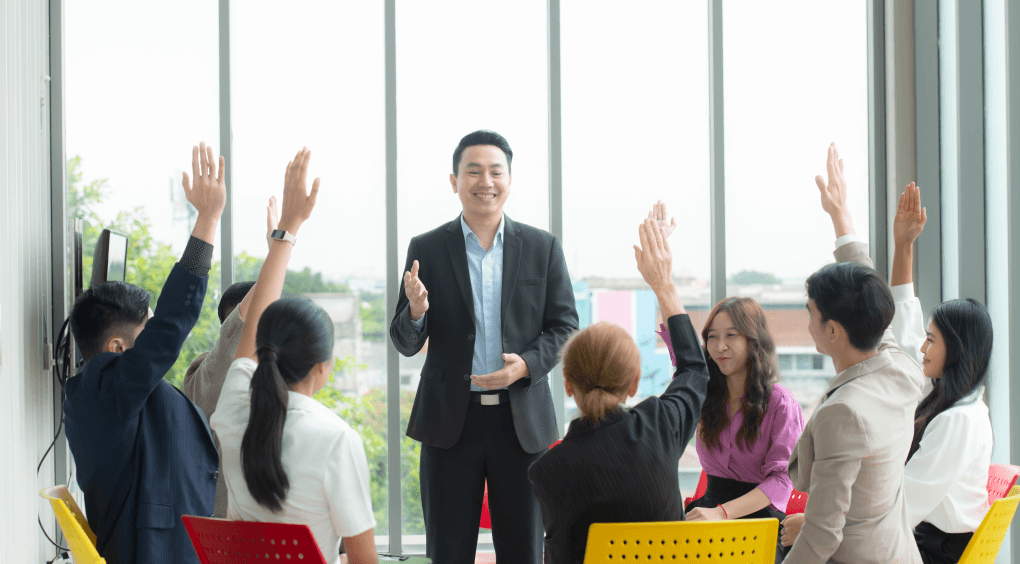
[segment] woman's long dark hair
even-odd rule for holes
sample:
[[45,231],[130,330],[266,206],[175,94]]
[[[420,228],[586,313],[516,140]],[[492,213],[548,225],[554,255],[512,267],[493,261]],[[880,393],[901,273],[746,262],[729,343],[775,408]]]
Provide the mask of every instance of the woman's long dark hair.
[[992,351],[993,335],[992,321],[985,307],[975,300],[969,298],[949,301],[938,306],[932,311],[931,320],[941,334],[946,350],[945,361],[941,378],[932,379],[933,389],[919,404],[915,412],[915,425],[913,439],[908,455],[908,461],[918,449],[921,439],[930,421],[961,399],[969,395],[985,381]]
[[736,437],[738,447],[746,451],[757,440],[773,386],[778,379],[774,341],[768,329],[765,312],[753,298],[733,297],[720,301],[710,313],[702,332],[705,357],[710,377],[707,389],[707,395],[701,413],[699,437],[706,448],[713,450],[720,447],[719,437],[730,421],[727,411],[729,393],[727,379],[709,353],[707,342],[710,327],[718,314],[724,312],[728,314],[738,332],[748,340],[748,351],[746,389],[741,408],[743,421]]
[[251,381],[251,395],[250,418],[242,440],[240,453],[243,473],[249,492],[257,503],[277,513],[290,485],[282,464],[282,436],[288,404],[288,387],[303,380],[315,365],[332,358],[334,342],[333,325],[327,313],[309,300],[302,298],[283,298],[267,306],[258,322],[256,337],[256,353],[258,364]]

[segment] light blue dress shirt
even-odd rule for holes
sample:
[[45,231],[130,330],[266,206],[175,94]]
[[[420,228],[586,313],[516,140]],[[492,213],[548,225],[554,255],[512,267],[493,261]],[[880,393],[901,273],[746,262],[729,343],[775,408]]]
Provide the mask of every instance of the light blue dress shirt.
[[[471,230],[462,215],[460,219],[464,237],[473,301],[475,333],[472,367],[472,374],[479,375],[489,374],[503,368],[501,325],[501,305],[503,266],[503,238],[505,223],[505,216],[501,220],[491,248],[487,252],[483,249],[476,235]],[[412,320],[413,326],[420,331],[424,324],[425,316],[416,322]],[[471,384],[470,389],[474,392],[483,392],[490,391]]]

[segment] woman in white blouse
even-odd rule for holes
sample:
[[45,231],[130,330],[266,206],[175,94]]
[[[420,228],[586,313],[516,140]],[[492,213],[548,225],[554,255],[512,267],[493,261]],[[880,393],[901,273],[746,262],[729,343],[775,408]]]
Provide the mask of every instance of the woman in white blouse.
[[[907,458],[904,479],[909,524],[914,525],[914,535],[924,563],[957,562],[988,510],[987,483],[992,447],[992,432],[987,408],[982,399],[992,349],[993,333],[991,319],[985,308],[973,299],[947,301],[934,309],[926,331],[919,323],[905,323],[900,334],[903,340],[923,340],[919,349],[924,374],[931,382],[932,390],[919,404],[916,411],[914,438]],[[894,289],[911,283],[912,245],[923,229],[926,217],[917,186],[911,184],[901,197],[894,226],[895,248],[892,278]]]
[[288,167],[280,222],[274,238],[259,276],[235,359],[226,377],[211,424],[221,443],[221,467],[228,489],[227,518],[237,520],[307,524],[328,562],[340,563],[339,542],[344,539],[350,563],[377,563],[367,461],[361,437],[343,420],[311,397],[326,384],[333,367],[333,324],[325,311],[305,298],[280,298],[287,266],[294,243],[293,237],[314,206],[319,182],[316,178],[310,194],[305,191],[305,174],[310,153],[303,149]]

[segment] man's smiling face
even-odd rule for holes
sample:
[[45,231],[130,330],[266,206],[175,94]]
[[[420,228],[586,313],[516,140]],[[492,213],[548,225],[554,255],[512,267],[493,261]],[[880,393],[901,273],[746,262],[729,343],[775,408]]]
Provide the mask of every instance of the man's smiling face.
[[502,216],[504,204],[510,192],[511,178],[506,156],[501,149],[492,145],[477,145],[468,147],[463,151],[458,168],[458,174],[449,176],[453,189],[461,201],[466,219],[480,219]]

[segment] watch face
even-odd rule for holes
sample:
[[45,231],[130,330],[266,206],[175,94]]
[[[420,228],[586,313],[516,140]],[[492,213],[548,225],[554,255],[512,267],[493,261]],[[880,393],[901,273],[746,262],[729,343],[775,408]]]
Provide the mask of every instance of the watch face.
[[284,240],[286,232],[287,231],[277,229],[277,230],[272,231],[270,235],[271,238],[280,240]]

